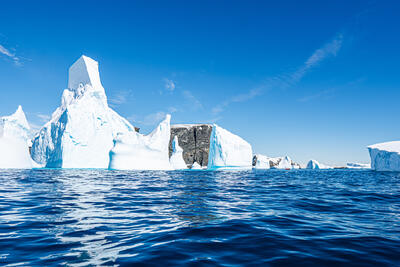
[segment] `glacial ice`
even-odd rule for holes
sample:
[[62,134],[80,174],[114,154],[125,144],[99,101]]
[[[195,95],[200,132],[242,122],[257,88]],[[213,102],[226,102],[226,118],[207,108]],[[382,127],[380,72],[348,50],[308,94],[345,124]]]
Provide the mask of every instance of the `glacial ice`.
[[256,160],[256,162],[254,168],[257,169],[270,169],[270,158],[264,155],[258,154],[256,156],[255,154]]
[[170,163],[168,150],[170,138],[170,120],[171,116],[167,115],[165,119],[158,126],[153,132],[148,135],[143,135],[134,131],[118,134],[114,141],[114,146],[109,154],[110,158],[109,169],[126,170],[172,170],[173,168]]
[[173,169],[177,170],[182,169],[187,169],[187,166],[183,158],[183,150],[179,145],[177,136],[175,136],[172,142],[172,154],[170,158],[170,163]]
[[332,167],[322,164],[315,160],[310,160],[308,163],[306,168],[309,169],[331,169]]
[[371,168],[377,171],[400,171],[400,141],[393,141],[391,142],[386,142],[368,146],[368,148],[371,160]]
[[352,169],[369,169],[371,168],[371,164],[355,163],[347,163],[346,166],[347,168]]
[[9,116],[5,116],[0,118],[0,168],[6,168],[25,169],[32,168],[32,161],[29,152],[29,148],[28,144],[30,135],[30,127],[27,121],[24,113],[21,106],[19,106],[16,112]]
[[202,170],[203,169],[201,165],[200,167],[200,164],[196,162],[195,161],[192,165],[191,169],[194,170]]
[[276,167],[278,169],[292,169],[292,161],[289,156],[286,156],[282,159],[281,160]]
[[109,152],[113,146],[113,139],[120,133],[131,133],[135,132],[134,127],[125,119],[120,116],[108,106],[105,91],[101,83],[98,68],[98,63],[92,59],[83,55],[70,67],[69,74],[68,89],[65,89],[63,93],[60,107],[55,110],[50,121],[44,125],[38,134],[34,137],[32,148],[32,158],[38,163],[50,168],[107,168],[109,165]]
[[231,168],[252,168],[252,148],[250,144],[240,137],[222,128],[217,125],[213,125],[212,132],[210,138],[210,145],[208,163],[208,169]]

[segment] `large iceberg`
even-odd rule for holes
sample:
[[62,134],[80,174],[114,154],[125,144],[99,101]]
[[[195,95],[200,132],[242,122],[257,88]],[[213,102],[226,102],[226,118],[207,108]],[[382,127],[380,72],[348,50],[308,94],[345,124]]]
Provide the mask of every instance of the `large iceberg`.
[[187,166],[183,158],[183,150],[179,145],[177,136],[175,136],[172,142],[172,154],[170,158],[170,163],[173,169],[179,170],[180,169],[187,169]]
[[109,154],[110,158],[109,169],[126,170],[171,170],[173,169],[170,163],[168,150],[170,138],[170,115],[167,115],[166,117],[153,132],[148,135],[143,135],[133,131],[126,133],[122,133],[118,134],[114,141],[114,146]]
[[29,149],[28,145],[30,134],[30,127],[27,121],[24,113],[21,106],[19,106],[16,112],[10,116],[0,117],[0,168],[10,168],[23,169],[32,168],[32,161],[29,153]]
[[252,168],[252,148],[250,144],[240,137],[222,128],[217,125],[214,125],[211,132],[210,141],[210,145],[208,161],[208,169],[231,168]]
[[34,160],[38,163],[51,168],[107,168],[109,165],[109,152],[113,146],[113,140],[119,132],[127,134],[135,132],[135,128],[125,119],[120,116],[108,106],[105,91],[101,83],[98,68],[98,63],[89,57],[81,56],[69,69],[68,89],[65,89],[62,96],[61,105],[52,115],[51,119],[40,131],[34,138],[31,153]]
[[369,146],[368,147],[369,152],[371,160],[371,168],[377,171],[400,171],[400,141],[394,141],[390,142],[381,143]]
[[309,161],[306,168],[309,169],[331,169],[332,167],[322,164],[317,161],[312,159],[312,160]]

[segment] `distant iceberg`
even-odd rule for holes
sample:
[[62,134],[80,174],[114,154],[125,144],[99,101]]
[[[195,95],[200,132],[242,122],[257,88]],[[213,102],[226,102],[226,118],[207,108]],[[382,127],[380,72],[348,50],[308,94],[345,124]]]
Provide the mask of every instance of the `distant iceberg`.
[[148,135],[143,135],[139,133],[135,132],[122,133],[118,134],[114,141],[114,145],[109,154],[110,158],[109,169],[126,170],[173,170],[169,160],[168,149],[170,138],[170,115],[167,115],[166,117],[153,132]]
[[306,168],[309,169],[332,169],[332,167],[328,166],[318,162],[319,161],[314,160],[310,160],[308,163]]
[[240,137],[222,128],[217,125],[214,125],[211,132],[210,141],[210,145],[208,161],[208,169],[217,169],[224,168],[222,169],[237,168],[252,168],[252,148],[250,144]]
[[101,83],[98,68],[98,63],[89,57],[81,56],[69,69],[68,89],[65,89],[62,96],[61,106],[53,113],[51,119],[40,131],[34,138],[31,153],[34,160],[38,163],[50,168],[107,168],[109,165],[109,152],[113,146],[113,139],[120,133],[128,134],[135,133],[135,128],[125,119],[120,116],[108,106],[105,91]]
[[253,165],[255,169],[300,169],[300,165],[294,162],[293,161],[289,156],[281,157],[270,157],[263,155],[259,154],[255,154],[253,158]]
[[271,158],[268,157],[264,155],[258,154],[254,156],[253,161],[256,161],[253,164],[255,169],[270,169],[271,167],[271,162],[270,164]]
[[346,166],[347,168],[352,169],[369,169],[371,168],[371,164],[354,163],[347,163]]
[[369,152],[371,160],[371,168],[377,171],[400,171],[400,141],[394,141],[390,142],[381,143],[369,146],[368,147]]
[[19,106],[16,112],[10,116],[5,116],[0,118],[0,168],[28,169],[33,167],[31,158],[29,152],[29,145],[28,147],[30,132],[30,127],[27,121],[24,113],[21,106]]
[[187,166],[183,158],[183,150],[179,145],[177,136],[176,135],[173,139],[172,144],[172,154],[170,158],[170,163],[173,169],[177,170],[182,169],[187,169]]

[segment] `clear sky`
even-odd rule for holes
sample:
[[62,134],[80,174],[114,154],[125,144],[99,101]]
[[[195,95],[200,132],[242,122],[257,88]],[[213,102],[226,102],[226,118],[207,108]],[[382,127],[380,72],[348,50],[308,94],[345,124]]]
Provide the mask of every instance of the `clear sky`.
[[272,156],[288,155],[303,164],[312,158],[326,164],[338,165],[348,162],[370,162],[366,146],[374,143],[400,139],[400,67],[400,1],[170,1],[5,1],[0,5],[0,115],[12,114],[21,103],[30,122],[36,129],[44,124],[60,103],[62,91],[67,85],[68,67],[83,54],[99,61],[101,79],[112,107],[144,132],[148,132],[168,113],[172,113],[172,123],[216,123],[252,143],[254,152]]

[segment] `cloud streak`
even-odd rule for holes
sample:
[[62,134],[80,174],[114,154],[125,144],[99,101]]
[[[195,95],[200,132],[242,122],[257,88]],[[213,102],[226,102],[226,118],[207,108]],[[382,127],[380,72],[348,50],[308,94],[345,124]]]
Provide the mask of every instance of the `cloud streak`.
[[164,87],[166,91],[172,92],[174,91],[176,87],[176,83],[173,80],[166,78],[163,79],[164,83]]
[[203,107],[202,103],[190,92],[191,91],[186,90],[182,92],[182,93],[185,99],[189,102],[190,102],[191,107],[195,110],[202,109]]
[[226,100],[220,104],[216,106],[212,109],[212,113],[217,114],[221,112],[232,103],[238,103],[247,101],[252,99],[262,94],[262,92],[261,88],[256,88],[258,89],[252,89],[246,93],[237,95],[230,98]]
[[16,56],[15,53],[13,53],[8,49],[4,47],[4,46],[0,44],[0,54],[2,54],[7,57],[13,61],[15,65],[19,66],[22,65],[19,57]]

